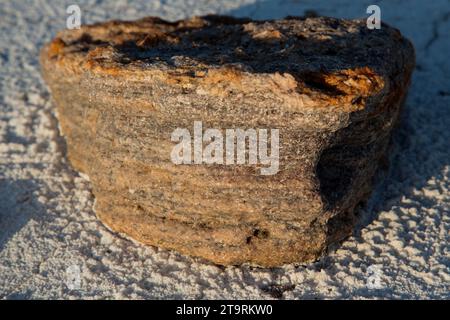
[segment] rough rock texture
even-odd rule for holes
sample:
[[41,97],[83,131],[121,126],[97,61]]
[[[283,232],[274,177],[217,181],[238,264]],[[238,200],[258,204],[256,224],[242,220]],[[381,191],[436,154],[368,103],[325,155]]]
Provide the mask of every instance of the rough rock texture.
[[[205,258],[220,264],[239,264],[247,262],[265,266],[273,266],[285,263],[311,261],[323,255],[330,244],[337,242],[349,234],[355,221],[355,208],[370,192],[372,178],[386,151],[391,131],[398,117],[414,65],[413,47],[397,30],[384,25],[381,30],[367,30],[365,21],[324,18],[290,18],[274,21],[253,21],[214,16],[210,16],[171,23],[153,17],[131,22],[115,21],[83,27],[79,30],[63,31],[41,51],[43,73],[57,107],[62,131],[68,140],[68,156],[75,168],[89,175],[96,198],[96,211],[101,220],[116,231],[127,234],[142,242]],[[205,128],[276,128],[280,129],[280,171],[274,176],[261,176],[257,167],[217,165],[174,165],[169,157],[174,144],[170,139],[172,131],[178,127],[190,129],[199,119]]]

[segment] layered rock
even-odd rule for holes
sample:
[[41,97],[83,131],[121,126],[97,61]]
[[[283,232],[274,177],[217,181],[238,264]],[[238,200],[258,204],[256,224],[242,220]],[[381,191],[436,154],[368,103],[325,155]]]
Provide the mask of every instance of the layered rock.
[[[205,16],[170,23],[157,18],[146,18],[132,22],[112,21],[60,32],[54,40],[42,49],[41,60],[43,75],[52,93],[62,130],[68,142],[68,156],[73,166],[90,177],[96,201],[96,213],[105,224],[144,243],[207,259],[219,264],[236,264],[249,263],[266,266],[312,261],[323,255],[330,244],[340,241],[351,233],[356,219],[356,207],[370,194],[372,177],[386,152],[391,132],[398,118],[414,65],[413,46],[395,29],[383,24],[381,30],[367,30],[365,21],[327,18],[290,18],[272,21],[255,21],[217,16]],[[204,129],[279,129],[279,169],[274,175],[261,175],[261,165],[193,164],[176,164],[170,159],[175,143],[170,140],[176,128],[192,129],[195,121],[201,121]]]

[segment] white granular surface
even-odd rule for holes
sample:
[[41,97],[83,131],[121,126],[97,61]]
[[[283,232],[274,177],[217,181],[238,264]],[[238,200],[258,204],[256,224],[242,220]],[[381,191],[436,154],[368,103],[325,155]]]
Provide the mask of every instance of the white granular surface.
[[83,23],[91,23],[112,18],[133,19],[149,15],[156,15],[173,20],[196,14],[225,13],[256,18],[278,18],[287,15],[301,15],[307,10],[314,10],[323,15],[351,18],[368,16],[365,10],[372,1],[380,6],[383,20],[397,27],[414,42],[417,52],[417,64],[401,127],[396,131],[388,172],[378,178],[377,187],[362,215],[363,220],[357,232],[328,257],[319,262],[299,267],[290,265],[274,269],[260,269],[248,267],[232,267],[222,268],[171,252],[135,243],[109,231],[98,221],[93,210],[93,198],[88,181],[70,169],[64,157],[64,144],[61,140],[48,92],[40,76],[38,60],[39,48],[65,26],[67,15],[65,11],[71,1],[13,1],[1,0],[0,8],[0,298],[12,299],[31,298],[197,298],[204,299],[227,298],[272,298],[276,296],[270,288],[279,288],[285,299],[302,298],[450,298],[449,228],[450,196],[450,0],[371,1],[319,1],[271,0],[255,2],[246,0],[218,1],[207,0],[101,1],[75,1],[81,6]]

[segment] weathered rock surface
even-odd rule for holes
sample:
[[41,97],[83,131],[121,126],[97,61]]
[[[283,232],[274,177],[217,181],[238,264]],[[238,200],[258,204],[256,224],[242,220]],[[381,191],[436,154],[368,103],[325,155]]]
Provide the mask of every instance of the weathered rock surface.
[[[90,177],[96,199],[96,213],[102,221],[116,231],[127,234],[141,242],[205,258],[219,264],[251,263],[266,266],[305,262],[316,259],[325,253],[328,246],[350,235],[356,219],[355,208],[370,194],[372,177],[386,152],[391,131],[398,118],[414,65],[414,47],[396,30],[384,24],[380,30],[368,30],[364,21],[339,20],[331,18],[288,18],[276,21],[253,21],[228,17],[208,16],[171,23],[153,17],[131,22],[113,21],[60,32],[54,40],[43,48],[41,55],[43,75],[51,90],[57,109],[62,131],[68,141],[68,156],[73,166]],[[204,128],[278,128],[280,136],[280,167],[276,175],[261,175],[258,166],[242,165],[175,165],[171,160],[172,147],[171,134],[177,128],[192,128],[195,121],[202,121]]]

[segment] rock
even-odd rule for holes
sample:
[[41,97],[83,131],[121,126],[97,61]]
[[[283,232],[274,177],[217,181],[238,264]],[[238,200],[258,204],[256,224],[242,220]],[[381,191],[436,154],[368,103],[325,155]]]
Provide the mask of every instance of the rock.
[[[256,21],[219,16],[205,16],[170,23],[158,18],[146,18],[132,22],[112,21],[60,32],[54,40],[42,48],[41,59],[43,75],[52,93],[62,130],[68,145],[68,156],[74,168],[90,176],[96,201],[96,214],[106,225],[141,242],[209,260],[222,265],[249,263],[262,266],[276,266],[288,263],[302,263],[315,260],[325,254],[328,247],[350,235],[357,218],[355,208],[368,197],[376,169],[386,153],[392,129],[397,121],[414,65],[414,48],[397,30],[384,24],[380,30],[367,30],[365,20],[342,20],[321,17],[301,18],[293,17],[272,21]],[[193,145],[192,164],[175,164],[171,156],[177,143],[172,140],[177,128],[192,135],[195,124],[201,124],[200,139],[205,139],[206,128],[214,128],[226,138],[226,129],[254,129],[261,143],[263,129],[279,133],[279,165],[274,174],[262,174],[263,163],[205,164],[202,142]],[[275,145],[275,135],[270,144]]]

